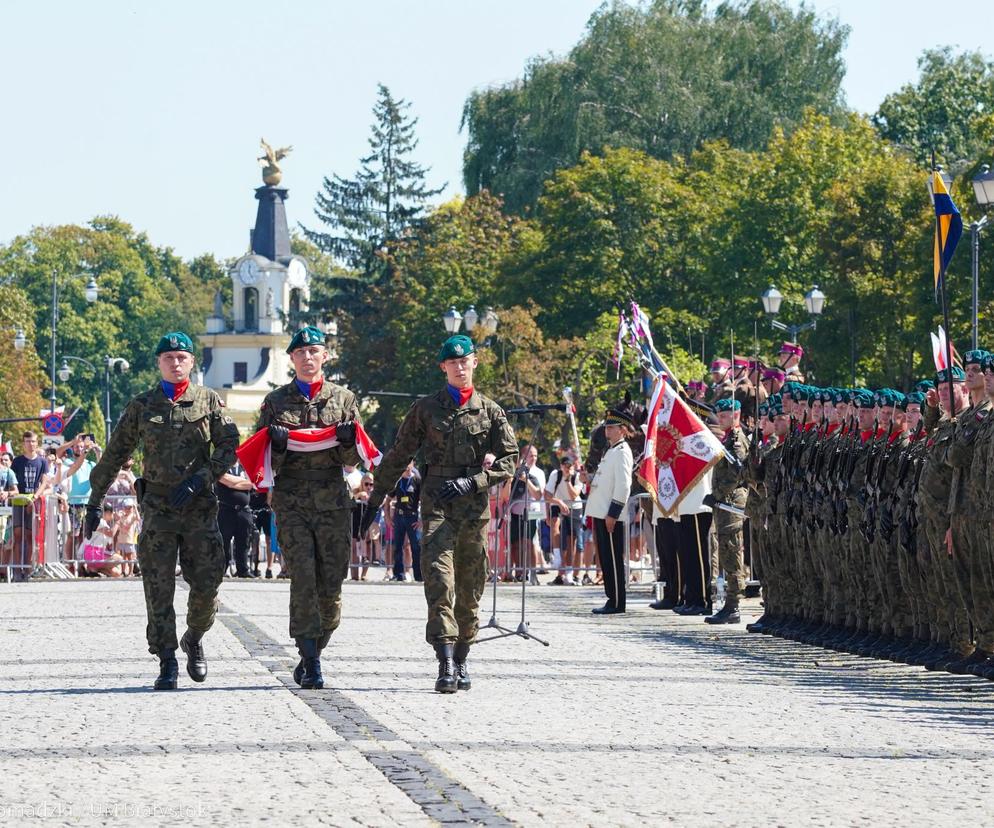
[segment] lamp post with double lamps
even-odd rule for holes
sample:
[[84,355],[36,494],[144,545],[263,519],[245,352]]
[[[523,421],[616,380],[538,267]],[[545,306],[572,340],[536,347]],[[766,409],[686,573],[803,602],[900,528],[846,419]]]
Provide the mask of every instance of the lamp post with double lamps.
[[[981,230],[988,224],[988,215],[986,211],[979,220],[970,223],[972,260],[972,346],[974,350],[978,349],[979,329],[979,254]],[[989,165],[984,164],[977,175],[972,180],[976,202],[985,211],[994,203],[994,174],[991,170]]]
[[[111,405],[111,374],[116,373],[126,373],[130,368],[130,364],[125,358],[106,356],[104,360],[104,385],[105,439],[109,439],[112,428]],[[59,379],[63,382],[67,382],[72,374],[72,369],[68,363],[72,361],[80,362],[95,372],[99,369],[92,363],[85,359],[73,356],[63,356],[62,365],[57,372]]]
[[796,324],[786,324],[775,318],[779,313],[784,296],[772,285],[760,296],[764,311],[769,318],[771,326],[775,329],[788,332],[792,343],[797,344],[797,336],[800,332],[810,329],[815,329],[817,325],[817,317],[822,314],[826,299],[825,294],[815,285],[804,295],[804,304],[810,318],[808,322]]
[[471,335],[478,327],[484,338],[480,343],[480,347],[488,347],[488,338],[495,334],[499,323],[499,318],[491,306],[486,307],[482,316],[476,311],[475,306],[471,305],[462,315],[453,305],[441,317],[446,330],[450,335],[458,333],[460,327],[464,324],[467,332]]

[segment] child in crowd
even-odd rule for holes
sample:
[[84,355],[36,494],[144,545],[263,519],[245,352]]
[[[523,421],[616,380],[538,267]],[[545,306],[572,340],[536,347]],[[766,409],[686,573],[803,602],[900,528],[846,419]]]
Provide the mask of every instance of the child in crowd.
[[139,530],[140,517],[133,497],[124,497],[121,502],[121,508],[116,517],[115,535],[116,539],[116,547],[123,560],[121,567],[122,576],[127,577],[135,574],[136,563],[137,537]]
[[102,518],[97,529],[85,543],[83,551],[83,558],[87,571],[95,575],[103,575],[107,577],[120,577],[122,573],[121,555],[113,552],[114,528],[114,515],[113,508],[109,503],[105,503],[102,512]]

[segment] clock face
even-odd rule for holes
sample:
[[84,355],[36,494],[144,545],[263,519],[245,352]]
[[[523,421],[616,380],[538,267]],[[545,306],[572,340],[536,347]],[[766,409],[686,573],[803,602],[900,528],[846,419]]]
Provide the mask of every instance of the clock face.
[[260,269],[258,263],[252,259],[245,259],[240,264],[238,270],[239,276],[244,285],[251,285],[256,283],[260,275]]
[[303,287],[306,281],[306,268],[301,260],[293,259],[289,264],[287,269],[288,275],[288,282],[293,287]]

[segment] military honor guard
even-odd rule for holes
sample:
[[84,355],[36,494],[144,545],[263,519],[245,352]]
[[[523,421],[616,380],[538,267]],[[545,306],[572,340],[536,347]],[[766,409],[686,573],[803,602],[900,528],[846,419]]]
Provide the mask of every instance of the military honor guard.
[[626,609],[626,580],[624,530],[625,510],[632,485],[633,455],[626,438],[635,432],[637,426],[629,412],[613,407],[604,419],[604,432],[608,447],[591,481],[584,514],[592,519],[595,538],[603,575],[606,599],[604,606],[593,609],[593,613],[602,615],[624,613]]
[[715,406],[719,426],[723,432],[722,442],[727,454],[715,467],[712,478],[712,491],[707,502],[712,505],[719,566],[725,572],[726,590],[725,602],[720,611],[704,619],[709,624],[732,624],[740,622],[739,604],[746,585],[744,554],[744,512],[748,491],[740,472],[749,450],[748,439],[740,427],[741,403],[738,399],[726,398],[718,401]]
[[[290,564],[290,608],[289,630],[301,658],[293,673],[294,681],[305,689],[320,689],[325,686],[319,658],[341,621],[341,586],[346,575],[351,548],[351,522],[352,497],[343,472],[343,465],[355,466],[362,460],[356,446],[356,429],[359,419],[356,397],[350,390],[324,379],[323,368],[329,357],[322,330],[308,326],[295,333],[287,349],[296,375],[289,383],[269,393],[263,403],[258,426],[268,429],[271,444],[273,476],[272,507],[276,517],[277,535],[283,556]],[[334,445],[314,451],[293,451],[288,448],[290,430],[322,429],[336,426]]]
[[[156,690],[176,689],[178,677],[177,646],[187,654],[187,672],[194,681],[203,683],[208,672],[201,639],[213,624],[226,563],[217,520],[218,507],[212,484],[234,464],[239,435],[233,420],[224,413],[222,402],[215,391],[188,382],[195,363],[193,344],[187,333],[171,332],[161,338],[155,350],[161,377],[160,384],[130,400],[109,440],[104,454],[90,473],[91,490],[85,518],[85,534],[89,538],[100,524],[102,498],[124,463],[140,445],[144,453],[143,476],[136,484],[142,518],[137,554],[142,573],[147,613],[147,639],[150,652],[160,659],[160,673],[153,686]],[[181,640],[177,641],[174,599],[177,553],[184,580],[189,586],[187,629]]]
[[467,665],[468,654],[478,632],[478,610],[487,575],[486,536],[490,513],[488,490],[513,476],[518,456],[516,439],[501,407],[474,388],[474,372],[479,362],[472,339],[458,334],[444,341],[437,359],[446,385],[436,393],[419,400],[411,407],[398,431],[395,444],[384,456],[361,528],[365,532],[381,502],[409,462],[419,453],[425,462],[421,498],[423,527],[421,565],[427,609],[426,640],[434,648],[438,662],[437,693],[452,693],[472,687]]

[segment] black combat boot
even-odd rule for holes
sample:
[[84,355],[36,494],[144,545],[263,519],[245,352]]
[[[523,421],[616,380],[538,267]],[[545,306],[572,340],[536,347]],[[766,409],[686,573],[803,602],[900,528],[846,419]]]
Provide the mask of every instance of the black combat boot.
[[[304,673],[304,660],[302,656],[293,671],[292,678],[299,687],[301,685]],[[331,631],[322,633],[321,637],[316,640],[317,656],[319,658],[330,640]],[[300,645],[298,639],[298,651]]]
[[201,641],[203,635],[188,628],[180,641],[180,647],[187,656],[187,663],[186,667],[188,674],[193,681],[200,683],[206,680],[207,672],[207,666]]
[[454,660],[454,644],[450,643],[434,645],[439,665],[438,676],[435,686],[435,692],[448,694],[457,692],[457,683],[456,668]]
[[705,622],[712,625],[729,624],[737,624],[741,622],[741,618],[737,604],[733,605],[726,602],[720,611],[714,615],[705,618]]
[[470,648],[470,644],[466,642],[457,642],[454,648],[453,655],[457,680],[457,690],[467,690],[471,689],[471,680],[468,673],[467,660]]
[[746,631],[750,633],[760,633],[764,632],[766,625],[773,620],[765,613],[755,621],[746,625]]
[[300,677],[300,686],[304,689],[322,689],[324,685],[317,645],[317,640],[300,638],[296,640],[298,651],[301,656],[302,670]]
[[159,653],[160,665],[160,673],[154,684],[154,690],[173,690],[177,688],[178,674],[178,663],[176,658],[174,649],[164,649]]
[[947,672],[958,675],[966,675],[971,674],[971,668],[976,665],[986,662],[990,654],[978,648],[971,653],[959,659],[947,663],[943,669]]

